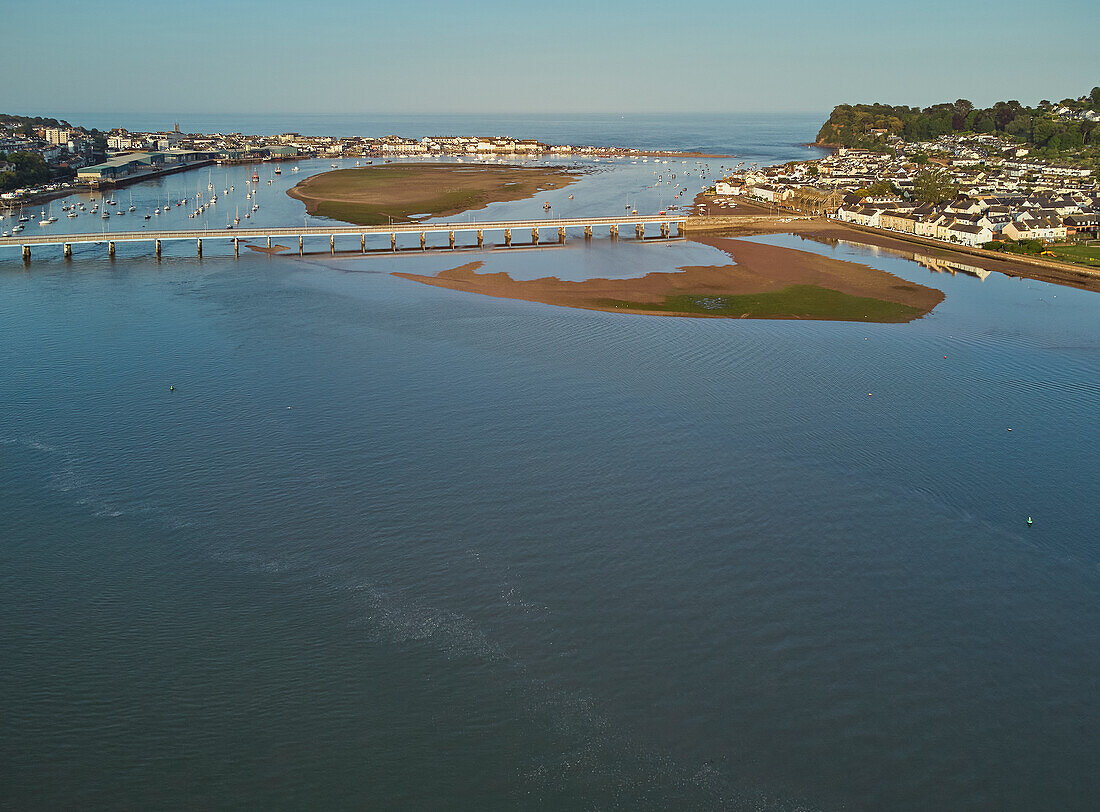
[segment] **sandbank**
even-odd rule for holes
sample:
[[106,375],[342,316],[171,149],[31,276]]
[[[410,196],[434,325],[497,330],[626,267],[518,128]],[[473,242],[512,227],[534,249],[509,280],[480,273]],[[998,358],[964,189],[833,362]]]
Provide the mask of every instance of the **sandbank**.
[[744,318],[801,319],[906,323],[931,311],[944,297],[943,292],[910,282],[880,270],[803,251],[718,237],[697,240],[725,252],[736,264],[716,266],[687,266],[671,272],[657,272],[631,279],[591,279],[577,282],[548,277],[532,280],[516,280],[506,273],[478,274],[482,262],[469,263],[431,276],[397,272],[395,276],[429,285],[490,296],[610,312],[705,318]]
[[543,192],[563,188],[575,182],[579,177],[576,169],[559,167],[526,167],[511,165],[482,165],[453,163],[419,164],[387,164],[336,170],[306,178],[288,191],[288,195],[304,202],[309,214],[328,217],[360,225],[376,225],[405,221],[415,215],[419,218],[445,216],[483,208],[490,203],[526,199]]

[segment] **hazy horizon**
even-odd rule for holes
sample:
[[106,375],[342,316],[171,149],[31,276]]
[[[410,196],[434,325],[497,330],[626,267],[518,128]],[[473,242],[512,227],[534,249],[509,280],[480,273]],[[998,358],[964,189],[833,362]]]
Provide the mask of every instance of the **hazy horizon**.
[[3,112],[72,118],[82,111],[179,115],[271,114],[304,115],[548,115],[829,112],[836,104],[876,102],[922,106],[966,97],[981,107],[1008,98],[1030,104],[1086,94],[1100,75],[1100,51],[1089,40],[1091,28],[1074,22],[1090,18],[1093,6],[1081,0],[1057,0],[1044,6],[1042,18],[1058,26],[1058,49],[1035,48],[1034,4],[977,0],[961,8],[946,0],[932,0],[917,11],[858,0],[839,7],[789,0],[760,4],[697,1],[686,14],[662,5],[611,0],[603,3],[516,4],[492,0],[462,6],[419,0],[396,6],[335,1],[307,10],[285,0],[228,5],[196,0],[185,19],[149,13],[147,6],[119,1],[106,16],[99,8],[71,2],[55,4],[48,15],[9,10],[17,34],[0,55],[0,69],[7,76]]

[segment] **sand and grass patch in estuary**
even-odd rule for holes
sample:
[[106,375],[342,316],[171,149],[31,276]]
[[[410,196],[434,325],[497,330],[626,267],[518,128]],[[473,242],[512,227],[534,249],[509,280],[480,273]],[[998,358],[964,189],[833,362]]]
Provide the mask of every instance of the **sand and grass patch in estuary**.
[[465,164],[418,164],[391,164],[336,170],[307,178],[288,191],[289,195],[304,202],[309,214],[362,225],[379,225],[416,218],[445,216],[482,208],[492,202],[526,199],[540,192],[563,188],[580,178],[576,170],[554,167],[489,166]]

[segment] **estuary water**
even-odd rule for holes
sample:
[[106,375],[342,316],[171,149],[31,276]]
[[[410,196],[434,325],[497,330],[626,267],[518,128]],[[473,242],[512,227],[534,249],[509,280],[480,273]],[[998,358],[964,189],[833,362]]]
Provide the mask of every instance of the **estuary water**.
[[[691,243],[571,241],[564,248],[476,254],[327,255],[327,240],[302,258],[172,245],[158,263],[145,248],[84,246],[70,264],[45,248],[25,267],[10,248],[0,258],[0,808],[799,809],[1091,809],[1096,802],[1100,595],[1097,408],[1100,403],[1100,297],[1030,280],[941,274],[888,252],[779,235],[756,239],[863,263],[945,291],[945,301],[926,317],[905,325],[659,318],[575,310],[465,294],[394,278],[393,270],[427,274],[475,259],[519,277],[630,275],[726,261],[719,251]],[[579,183],[552,193],[553,214],[668,205],[650,162],[586,165]],[[814,129],[777,117],[755,141],[750,123],[736,152],[798,158]],[[236,170],[201,170],[131,187],[139,208],[221,179],[240,193]],[[304,217],[284,175],[261,178],[258,215],[291,226]],[[469,213],[478,219],[542,212],[541,197]],[[195,222],[174,205],[166,215],[182,228]],[[329,167],[303,161],[297,177]]]

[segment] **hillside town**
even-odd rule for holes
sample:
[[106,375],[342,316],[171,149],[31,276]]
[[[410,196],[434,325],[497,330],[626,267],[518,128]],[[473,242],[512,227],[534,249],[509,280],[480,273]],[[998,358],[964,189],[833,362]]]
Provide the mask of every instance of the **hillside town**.
[[825,215],[850,223],[970,246],[980,246],[999,240],[1055,242],[1096,238],[1100,221],[1100,185],[1093,171],[1030,159],[1028,148],[991,134],[943,136],[930,142],[908,143],[893,137],[888,152],[841,148],[825,158],[766,168],[752,167],[732,173],[714,186],[718,199],[744,197],[798,211]]

